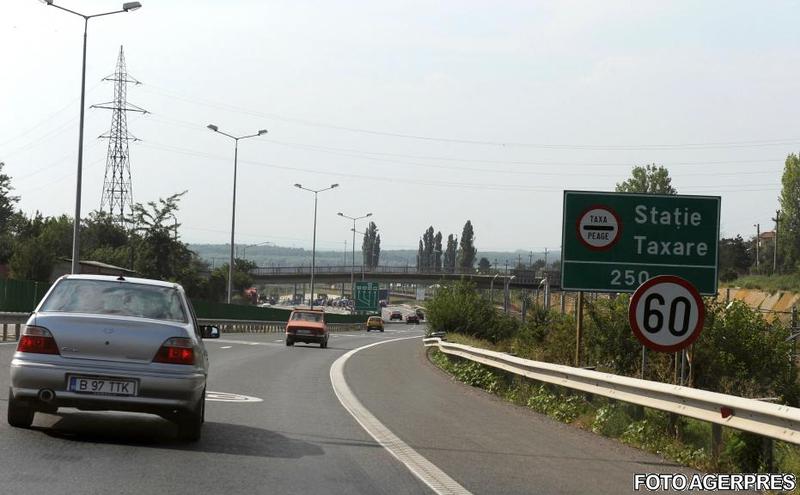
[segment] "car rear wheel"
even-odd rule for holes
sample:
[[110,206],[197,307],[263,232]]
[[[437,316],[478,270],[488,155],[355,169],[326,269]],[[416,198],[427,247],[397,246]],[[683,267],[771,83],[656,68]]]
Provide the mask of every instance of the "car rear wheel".
[[285,344],[287,345],[285,346],[292,346],[294,345],[294,341],[290,338],[286,338]]
[[320,348],[327,348],[328,344],[328,340],[326,339],[320,343]]
[[9,425],[20,428],[29,428],[32,424],[35,415],[35,411],[31,405],[23,401],[15,399],[14,398],[10,388],[9,388],[7,417]]
[[384,332],[384,329],[382,328],[381,327],[380,332]]
[[178,439],[193,442],[200,440],[202,425],[204,421],[205,391],[204,389],[203,394],[194,410],[185,412],[179,415],[177,423],[178,429]]

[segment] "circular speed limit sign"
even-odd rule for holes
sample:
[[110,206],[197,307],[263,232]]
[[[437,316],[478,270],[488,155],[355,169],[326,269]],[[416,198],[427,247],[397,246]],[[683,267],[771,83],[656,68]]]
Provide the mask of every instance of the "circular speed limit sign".
[[705,316],[705,307],[699,292],[691,283],[680,277],[669,275],[662,275],[649,279],[636,289],[630,301],[629,310],[629,321],[634,334],[642,344],[652,350],[662,352],[675,352],[691,345],[698,337],[702,329]]

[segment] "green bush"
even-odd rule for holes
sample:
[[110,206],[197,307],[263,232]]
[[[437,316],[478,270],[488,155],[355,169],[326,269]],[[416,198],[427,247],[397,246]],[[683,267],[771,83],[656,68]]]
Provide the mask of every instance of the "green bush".
[[517,320],[497,312],[489,300],[478,293],[474,285],[469,282],[459,281],[452,285],[441,287],[427,304],[427,315],[430,332],[454,332],[487,340],[494,343],[510,337],[515,334],[519,326]]
[[734,301],[726,305],[713,301],[707,303],[707,314],[704,328],[692,351],[693,385],[698,388],[747,397],[765,397],[776,396],[789,405],[798,406],[798,389],[796,371],[792,363],[792,343],[787,340],[790,331],[780,323],[767,321],[759,312],[750,308],[742,301]]

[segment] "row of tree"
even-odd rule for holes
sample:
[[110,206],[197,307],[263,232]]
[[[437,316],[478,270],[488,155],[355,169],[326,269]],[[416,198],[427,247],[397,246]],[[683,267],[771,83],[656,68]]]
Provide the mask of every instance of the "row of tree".
[[[121,225],[107,213],[94,211],[81,221],[80,236],[80,259],[97,261],[133,270],[141,277],[175,281],[182,284],[191,297],[215,301],[222,300],[226,294],[228,267],[227,263],[212,271],[179,237],[177,217],[183,192],[157,201],[133,205],[129,223]],[[30,216],[17,209],[19,197],[12,194],[11,178],[3,172],[3,165],[0,161],[0,265],[7,265],[11,278],[48,282],[53,276],[56,265],[60,263],[68,264],[72,254],[73,219],[66,215],[47,217],[38,212]],[[237,293],[253,284],[247,272],[254,265],[238,258],[235,263],[233,285]]]
[[420,237],[416,262],[418,272],[443,272],[454,273],[458,271],[469,271],[474,267],[477,251],[474,245],[475,236],[471,221],[467,220],[463,228],[460,240],[452,234],[448,235],[445,248],[443,250],[443,234],[439,231],[435,233],[432,225]]

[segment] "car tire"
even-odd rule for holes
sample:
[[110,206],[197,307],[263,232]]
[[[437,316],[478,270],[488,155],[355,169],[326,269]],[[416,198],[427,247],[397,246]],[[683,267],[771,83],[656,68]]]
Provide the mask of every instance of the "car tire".
[[320,348],[324,348],[323,349],[327,348],[328,344],[328,340],[326,339],[320,343]]
[[285,343],[286,346],[292,346],[294,345],[294,341],[292,339],[288,338],[286,338]]
[[32,425],[35,413],[35,411],[31,405],[23,401],[15,399],[14,398],[10,388],[9,391],[8,400],[7,419],[10,426],[21,428],[28,428]]
[[194,410],[185,412],[179,415],[177,420],[178,432],[178,438],[183,441],[195,442],[200,439],[202,426],[204,422],[205,396],[205,389]]
[[380,332],[384,332],[384,328],[383,330],[381,327]]

